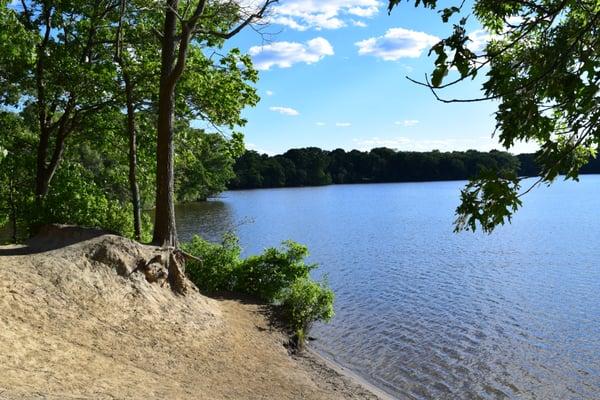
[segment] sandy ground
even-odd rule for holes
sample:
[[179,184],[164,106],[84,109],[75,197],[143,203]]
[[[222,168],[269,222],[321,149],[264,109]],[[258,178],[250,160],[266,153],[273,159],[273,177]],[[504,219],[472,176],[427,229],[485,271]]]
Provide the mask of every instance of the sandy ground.
[[[227,299],[211,299],[193,291],[184,297],[173,294],[168,285],[147,282],[143,274],[130,272],[135,268],[135,257],[149,257],[158,250],[114,236],[81,237],[69,244],[55,235],[38,241],[28,248],[0,247],[0,399],[377,399],[375,395],[356,382],[310,355],[291,357],[284,345],[286,337],[269,323],[262,305]],[[114,250],[113,257],[97,257],[98,251]],[[115,257],[119,262],[107,262]]]

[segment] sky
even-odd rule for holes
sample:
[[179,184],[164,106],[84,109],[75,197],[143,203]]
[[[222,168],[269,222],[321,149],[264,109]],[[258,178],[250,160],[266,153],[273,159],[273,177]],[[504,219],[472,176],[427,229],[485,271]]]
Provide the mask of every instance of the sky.
[[[443,24],[437,11],[414,7],[414,2],[404,2],[388,16],[385,0],[281,0],[269,13],[267,25],[257,27],[259,31],[247,29],[230,41],[229,45],[251,54],[255,65],[260,71],[260,80],[256,87],[262,99],[258,106],[243,111],[249,123],[241,130],[245,134],[247,148],[270,154],[279,154],[291,148],[314,146],[329,150],[337,148],[366,150],[383,146],[401,150],[426,151],[436,149],[443,151],[475,149],[479,150],[502,149],[496,139],[492,138],[495,124],[493,113],[497,104],[492,103],[446,104],[436,101],[429,90],[408,81],[406,75],[421,80],[426,72],[432,72],[433,57],[428,57],[428,49],[441,38],[448,36],[451,25]],[[442,94],[448,98],[459,97],[464,98],[479,97],[482,79],[460,85]],[[488,36],[471,16],[468,27],[474,49],[482,48]],[[536,150],[531,144],[521,144],[510,150],[515,153]]]

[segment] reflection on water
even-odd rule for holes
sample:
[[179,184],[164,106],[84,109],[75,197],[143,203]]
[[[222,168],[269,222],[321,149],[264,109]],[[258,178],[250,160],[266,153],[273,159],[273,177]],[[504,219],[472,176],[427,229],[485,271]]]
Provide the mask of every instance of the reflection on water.
[[331,324],[314,328],[315,348],[400,398],[431,399],[599,399],[600,395],[600,251],[597,241],[600,236],[600,176],[584,176],[581,183],[562,183],[533,192],[525,198],[525,206],[516,216],[513,222],[490,235],[452,232],[453,214],[463,182],[334,186],[329,187],[228,192],[219,201],[177,209],[182,240],[199,231],[213,241],[232,227],[238,233],[247,255],[289,238],[307,244],[312,253],[310,261],[320,263],[336,293],[336,316]]
[[188,241],[195,235],[201,235],[206,239],[215,242],[219,242],[225,233],[235,231],[236,224],[235,224],[231,205],[217,199],[205,202],[180,204],[176,206],[176,220],[179,239],[183,241]]

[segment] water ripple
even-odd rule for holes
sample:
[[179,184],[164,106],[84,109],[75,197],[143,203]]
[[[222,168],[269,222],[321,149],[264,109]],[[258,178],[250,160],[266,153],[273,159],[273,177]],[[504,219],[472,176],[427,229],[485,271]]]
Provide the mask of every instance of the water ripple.
[[[452,233],[453,214],[461,182],[340,186],[335,187],[231,192],[217,203],[200,206],[200,210],[178,209],[178,217],[184,240],[192,232],[203,231],[210,239],[235,226],[248,255],[288,238],[307,244],[312,252],[311,261],[320,263],[336,293],[336,317],[330,325],[314,327],[315,348],[401,399],[600,399],[600,248],[596,245],[600,232],[600,176],[585,176],[579,184],[562,183],[531,194],[511,225],[503,227],[491,235]],[[238,224],[248,218],[257,221],[252,224]]]

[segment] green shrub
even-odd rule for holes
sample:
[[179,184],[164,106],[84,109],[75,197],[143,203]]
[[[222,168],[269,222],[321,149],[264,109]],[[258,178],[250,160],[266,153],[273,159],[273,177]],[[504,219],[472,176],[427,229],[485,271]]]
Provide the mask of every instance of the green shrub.
[[194,236],[191,242],[180,245],[184,251],[194,255],[201,259],[201,263],[193,261],[187,263],[186,268],[186,272],[188,276],[196,285],[201,290],[211,293],[226,291],[232,291],[236,285],[237,277],[237,271],[241,262],[240,258],[241,250],[237,236],[230,234],[226,234],[221,244],[214,244],[207,241],[198,236]]
[[304,260],[308,255],[308,249],[304,246],[291,241],[282,242],[282,248],[268,248],[261,255],[249,257],[241,262],[237,272],[236,291],[252,295],[262,300],[270,302],[276,301],[280,296],[282,291],[290,286],[297,280],[301,278],[308,278],[309,272],[317,266],[305,264]]
[[283,242],[281,248],[268,248],[262,254],[249,257],[243,260],[240,257],[241,251],[238,240],[232,233],[224,236],[221,244],[210,243],[195,235],[191,242],[181,245],[185,251],[199,258],[203,262],[188,262],[186,269],[187,276],[202,290],[211,293],[227,291],[253,296],[258,299],[279,307],[283,312],[282,317],[288,323],[298,347],[302,346],[306,332],[315,321],[328,321],[334,316],[333,308],[334,294],[325,281],[316,282],[310,278],[310,272],[317,267],[313,264],[306,264],[305,259],[308,255],[307,247],[291,241]]
[[329,287],[326,281],[318,282],[312,280],[308,278],[302,278],[294,281],[290,287],[286,288],[282,294],[281,299],[281,305],[285,315],[288,320],[290,327],[295,333],[298,344],[301,346],[304,341],[305,335],[311,327],[312,323],[318,321],[329,322],[334,315],[333,303],[334,299],[334,293]]

